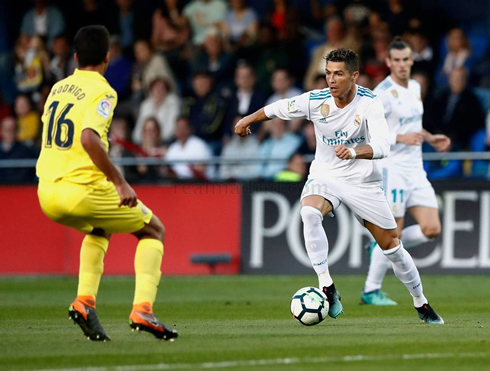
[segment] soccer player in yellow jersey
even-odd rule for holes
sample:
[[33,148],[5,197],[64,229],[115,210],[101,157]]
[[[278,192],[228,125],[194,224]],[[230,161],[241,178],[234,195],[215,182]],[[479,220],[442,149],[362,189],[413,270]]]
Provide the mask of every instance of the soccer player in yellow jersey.
[[103,269],[103,261],[112,233],[131,233],[139,239],[134,262],[136,276],[135,295],[129,320],[131,329],[148,331],[158,338],[168,340],[177,337],[177,332],[166,326],[155,317],[152,310],[161,274],[160,268],[163,255],[164,225],[138,198],[136,194],[109,158],[107,135],[117,101],[117,95],[103,76],[107,68],[109,59],[109,33],[104,26],[88,26],[79,30],[75,38],[75,57],[80,67],[70,76],[54,85],[46,102],[42,119],[44,125],[41,152],[37,165],[37,174],[39,178],[38,197],[43,212],[53,221],[76,229],[86,235],[81,246],[78,294],[69,309],[69,316],[78,324],[89,339],[105,341],[110,339],[99,321],[95,311],[98,288]]

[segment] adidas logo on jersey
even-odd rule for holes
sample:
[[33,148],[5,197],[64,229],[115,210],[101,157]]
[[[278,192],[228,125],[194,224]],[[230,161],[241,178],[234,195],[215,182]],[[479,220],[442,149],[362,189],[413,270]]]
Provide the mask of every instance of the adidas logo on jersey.
[[321,123],[327,124],[329,122],[325,119],[327,118],[322,118],[318,121]]

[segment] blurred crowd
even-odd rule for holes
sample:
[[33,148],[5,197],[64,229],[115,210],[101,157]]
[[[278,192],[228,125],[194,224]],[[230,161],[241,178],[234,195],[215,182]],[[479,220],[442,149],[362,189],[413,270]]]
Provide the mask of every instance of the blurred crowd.
[[[291,97],[309,90],[326,88],[324,55],[331,50],[340,47],[351,48],[360,55],[361,73],[357,84],[372,89],[390,73],[386,66],[387,48],[393,37],[399,35],[412,46],[414,53],[413,77],[421,84],[425,109],[423,126],[433,133],[444,133],[452,138],[454,151],[485,151],[489,142],[486,127],[490,125],[490,38],[483,30],[429,13],[415,0],[210,0],[160,0],[151,12],[141,9],[135,0],[78,0],[71,5],[81,7],[70,17],[46,0],[32,0],[32,8],[23,15],[13,50],[0,57],[0,159],[36,158],[40,148],[44,103],[52,85],[71,74],[77,66],[73,58],[73,38],[78,28],[91,24],[104,24],[110,31],[110,63],[105,77],[117,92],[119,101],[110,131],[110,154],[112,158],[130,157],[134,158],[153,157],[171,160],[199,160],[192,164],[179,163],[173,166],[139,165],[120,168],[130,181],[157,181],[163,179],[244,180],[261,178],[282,181],[302,181],[309,167],[304,158],[315,153],[315,134],[313,124],[305,120],[286,121],[275,119],[253,128],[254,135],[242,138],[232,135],[233,126],[239,119],[276,100]],[[443,163],[431,163],[426,166],[430,179],[459,176],[480,176],[487,171],[486,163],[450,161]],[[33,169],[0,169],[0,181],[34,181]],[[234,159],[258,158],[283,158],[283,162],[235,164]],[[222,165],[206,165],[206,161],[218,156],[228,161]]]

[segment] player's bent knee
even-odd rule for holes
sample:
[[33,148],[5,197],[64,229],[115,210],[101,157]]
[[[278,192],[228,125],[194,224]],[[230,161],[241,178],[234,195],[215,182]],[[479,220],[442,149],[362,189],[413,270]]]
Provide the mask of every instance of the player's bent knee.
[[300,213],[303,223],[307,226],[312,226],[316,224],[321,224],[323,219],[323,217],[321,211],[314,207],[310,206],[303,206],[301,209]]
[[398,243],[400,243],[398,238],[394,238],[390,239],[387,239],[380,242],[378,242],[378,244],[382,250],[388,250],[394,248],[400,244]]
[[134,234],[138,239],[142,239],[146,238],[160,240],[163,244],[165,235],[165,228],[159,218],[153,215],[151,220],[149,224],[145,225],[142,229],[134,233]]
[[433,225],[423,226],[422,228],[422,232],[427,238],[432,239],[433,239],[439,236],[441,232],[441,228],[440,224],[435,224]]

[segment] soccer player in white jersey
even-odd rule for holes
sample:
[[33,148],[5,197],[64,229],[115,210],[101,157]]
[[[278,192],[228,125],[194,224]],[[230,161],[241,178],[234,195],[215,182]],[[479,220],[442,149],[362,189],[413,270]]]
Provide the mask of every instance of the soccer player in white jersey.
[[350,208],[357,218],[371,233],[387,257],[392,263],[395,274],[409,291],[420,318],[427,323],[444,323],[442,319],[430,306],[424,295],[419,274],[411,257],[398,239],[397,226],[381,187],[382,177],[375,161],[368,161],[387,157],[389,150],[389,133],[381,101],[368,89],[355,85],[359,74],[359,61],[356,52],[342,48],[331,51],[326,57],[326,77],[329,88],[321,90],[314,90],[292,98],[277,101],[240,120],[235,127],[235,133],[244,136],[251,134],[250,124],[278,117],[285,120],[305,118],[314,123],[317,142],[316,155],[310,169],[310,173],[301,196],[302,207],[301,211],[306,249],[312,265],[318,276],[319,286],[327,296],[330,305],[329,316],[335,318],[343,312],[340,295],[336,289],[328,269],[328,241],[322,222],[324,215],[333,216],[336,209],[343,203]]
[[[378,161],[382,169],[384,190],[397,224],[398,233],[406,249],[425,243],[438,236],[441,231],[437,200],[433,189],[423,168],[421,143],[426,141],[438,151],[447,151],[450,146],[450,139],[444,135],[433,135],[422,128],[423,105],[421,99],[421,89],[419,83],[409,77],[413,63],[411,46],[397,37],[389,46],[386,62],[391,71],[390,75],[373,90],[383,103],[389,130],[389,139],[391,148],[389,157]],[[369,247],[371,260],[368,274],[361,297],[362,303],[376,305],[397,305],[381,291],[382,282],[387,270],[392,266],[374,241]],[[404,217],[406,211],[416,220],[417,224],[404,228]]]

